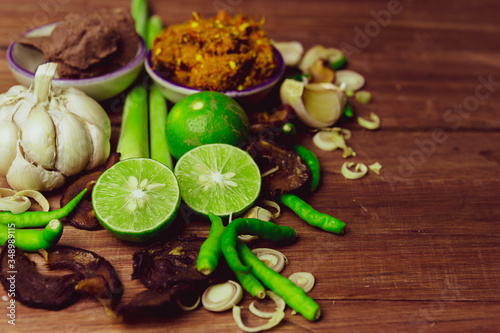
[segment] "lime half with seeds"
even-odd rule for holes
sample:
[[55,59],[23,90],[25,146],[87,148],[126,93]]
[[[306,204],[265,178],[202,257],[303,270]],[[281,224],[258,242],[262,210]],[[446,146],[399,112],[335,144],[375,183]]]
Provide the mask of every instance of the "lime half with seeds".
[[98,179],[92,190],[92,201],[93,209],[97,218],[104,227],[114,235],[119,238],[131,241],[144,241],[157,235],[167,228],[174,220],[180,205],[180,190],[176,179],[172,171],[162,163],[146,158],[133,158],[120,161],[104,172]]
[[177,162],[174,172],[178,180],[182,198],[189,207],[200,214],[206,215],[210,212],[219,216],[238,215],[251,206],[260,194],[261,184],[261,175],[257,164],[247,152],[237,147],[226,144],[207,144],[193,149],[184,154]]

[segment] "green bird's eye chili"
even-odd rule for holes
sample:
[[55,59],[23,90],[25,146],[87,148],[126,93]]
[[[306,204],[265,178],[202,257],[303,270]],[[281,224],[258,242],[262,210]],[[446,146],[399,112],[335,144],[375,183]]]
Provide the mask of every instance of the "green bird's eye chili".
[[253,218],[237,218],[230,223],[226,228],[221,239],[221,246],[223,254],[230,268],[234,271],[245,273],[249,272],[250,268],[242,263],[237,253],[236,246],[238,238],[237,236],[241,234],[257,235],[262,239],[269,240],[274,242],[283,241],[293,241],[296,237],[296,233],[294,229],[290,227],[277,225],[272,222],[264,221]]
[[272,291],[279,296],[294,310],[302,314],[307,320],[314,321],[320,318],[321,312],[319,305],[314,300],[308,296],[306,294],[302,288],[296,286],[292,281],[269,268],[255,256],[245,244],[239,241],[237,245],[237,249],[242,259],[246,265],[250,266],[253,274],[265,285]]
[[34,252],[43,249],[48,249],[57,243],[62,235],[63,229],[63,225],[57,218],[49,222],[44,229],[40,230],[41,229],[15,229],[13,224],[3,225],[5,224],[0,224],[0,241],[1,245],[8,241],[13,243],[17,247],[27,252]]
[[264,287],[255,276],[251,273],[241,273],[235,270],[234,272],[237,278],[244,289],[251,295],[256,298],[260,299],[264,299],[266,295],[266,291]]
[[197,270],[206,275],[210,274],[214,271],[218,264],[220,257],[222,253],[221,248],[221,238],[224,231],[224,226],[221,218],[209,212],[209,218],[211,222],[211,227],[209,235],[207,239],[201,245],[197,261]]
[[299,155],[306,163],[308,165],[311,172],[311,190],[314,192],[319,184],[320,178],[320,164],[318,159],[316,155],[310,150],[301,145],[294,145],[294,149]]
[[84,188],[79,194],[63,207],[57,210],[45,212],[43,211],[26,211],[22,213],[16,214],[6,211],[0,213],[0,224],[6,225],[9,224],[14,224],[16,229],[25,228],[42,227],[47,225],[51,221],[55,219],[61,219],[67,216],[75,209],[87,192],[88,188]]
[[279,198],[280,202],[292,210],[302,219],[306,222],[313,226],[320,228],[326,231],[341,235],[344,234],[346,225],[345,223],[336,218],[331,216],[317,211],[304,201],[295,195],[291,194],[281,194]]

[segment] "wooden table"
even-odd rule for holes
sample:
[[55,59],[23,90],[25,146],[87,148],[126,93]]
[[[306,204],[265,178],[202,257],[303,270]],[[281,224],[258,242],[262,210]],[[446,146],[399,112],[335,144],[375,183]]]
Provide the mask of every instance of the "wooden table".
[[[316,44],[343,48],[349,52],[349,68],[363,74],[367,80],[366,88],[373,94],[373,102],[367,105],[354,104],[357,115],[367,117],[373,110],[383,121],[379,131],[364,130],[354,120],[341,124],[353,132],[348,142],[358,154],[352,161],[370,164],[379,161],[383,167],[380,175],[372,173],[360,180],[347,180],[339,173],[344,160],[339,151],[326,152],[313,147],[311,133],[301,133],[301,143],[317,152],[323,169],[321,187],[309,200],[311,205],[346,222],[349,231],[343,236],[328,234],[307,225],[285,208],[277,223],[294,227],[300,236],[297,243],[278,248],[288,256],[290,263],[283,273],[286,277],[295,271],[309,271],[315,275],[317,284],[310,294],[322,307],[322,319],[313,323],[287,309],[284,321],[274,330],[280,332],[499,332],[500,328],[500,84],[499,2],[494,1],[324,1],[202,0],[151,1],[152,12],[160,14],[166,24],[186,21],[194,10],[206,17],[214,15],[217,7],[223,5],[230,12],[265,17],[265,27],[271,38],[281,41],[299,40],[306,49]],[[3,288],[0,292],[0,332],[111,332],[132,331],[155,332],[162,330],[177,332],[238,332],[231,313],[210,313],[202,308],[173,319],[156,319],[129,326],[107,316],[95,300],[86,297],[63,311],[36,310],[17,304],[15,328],[7,323],[7,297]],[[16,83],[7,66],[5,52],[12,38],[37,25],[59,20],[71,11],[91,11],[104,7],[129,7],[129,0],[70,0],[23,1],[3,0],[0,4],[0,91],[4,92]],[[121,242],[103,230],[90,232],[67,226],[60,242],[92,250],[107,258],[115,267],[125,286],[123,301],[127,301],[143,288],[137,280],[131,281],[131,254],[142,246]],[[181,231],[206,236],[209,228],[206,221],[191,219]],[[113,125],[115,141],[119,126],[121,109],[108,110]],[[49,197],[56,208],[59,203],[56,193]],[[245,314],[245,320],[254,325],[260,322]],[[247,296],[242,304],[246,307],[250,300]]]

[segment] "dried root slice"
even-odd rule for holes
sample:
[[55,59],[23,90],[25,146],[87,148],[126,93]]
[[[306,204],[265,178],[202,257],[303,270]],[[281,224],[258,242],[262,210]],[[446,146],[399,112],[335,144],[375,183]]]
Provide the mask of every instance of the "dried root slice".
[[273,312],[268,312],[262,311],[256,308],[255,306],[255,302],[253,301],[249,306],[249,310],[255,315],[261,318],[266,318],[264,319],[272,318],[275,314],[275,312],[278,311],[284,311],[286,306],[285,302],[282,298],[271,291],[266,291],[266,295],[270,297],[276,304],[276,310]]
[[340,70],[336,72],[335,84],[339,86],[344,85],[345,91],[355,91],[359,90],[364,86],[365,82],[365,78],[360,74],[351,70]]
[[333,151],[339,148],[343,150],[343,159],[351,156],[356,156],[356,154],[351,147],[347,146],[345,139],[349,139],[352,133],[349,131],[344,132],[344,130],[337,127],[327,130],[322,130],[317,133],[313,138],[313,143],[319,148],[326,151]]
[[307,292],[311,291],[314,286],[315,282],[315,278],[314,277],[311,273],[307,272],[297,272],[290,275],[289,279],[296,285],[301,288],[307,293]]
[[370,120],[367,120],[363,118],[359,117],[357,119],[358,122],[361,126],[370,130],[375,130],[379,128],[380,128],[380,123],[381,123],[380,119],[375,113],[371,112],[370,115]]
[[189,311],[193,311],[194,310],[199,306],[201,299],[199,296],[196,301],[193,305],[189,306],[183,305],[180,299],[177,299],[176,302],[180,309],[187,312]]
[[301,43],[297,41],[284,42],[280,42],[272,41],[272,45],[280,52],[282,56],[286,66],[294,67],[298,65],[302,57],[304,51],[303,47]]
[[280,273],[288,263],[288,260],[285,255],[278,251],[273,249],[267,248],[256,248],[251,251],[257,256],[257,258],[260,260],[269,268],[278,273]]
[[372,164],[367,167],[378,175],[380,174],[380,170],[382,169],[382,165],[378,162],[376,162]]
[[277,310],[269,320],[268,322],[262,325],[253,327],[249,327],[244,324],[241,318],[241,308],[238,306],[233,306],[233,317],[238,327],[242,330],[246,332],[258,332],[270,329],[276,326],[281,322],[285,315],[284,311]]
[[367,174],[368,170],[367,166],[365,164],[361,163],[357,163],[354,168],[354,171],[350,171],[352,170],[348,169],[354,166],[354,162],[346,162],[342,165],[341,172],[342,174],[345,178],[353,180],[362,178],[363,177]]
[[230,309],[241,301],[243,294],[242,288],[240,284],[234,281],[230,280],[224,283],[213,285],[207,288],[203,294],[201,300],[204,308],[210,311],[216,312],[220,312],[225,311]]

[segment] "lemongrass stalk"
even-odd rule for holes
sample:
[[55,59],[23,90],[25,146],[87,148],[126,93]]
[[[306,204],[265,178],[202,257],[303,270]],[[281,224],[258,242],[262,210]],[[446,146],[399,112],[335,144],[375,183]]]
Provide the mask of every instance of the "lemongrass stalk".
[[119,139],[118,138],[117,150],[120,154],[120,160],[122,160],[130,158],[149,157],[148,117],[147,98],[147,92],[145,88],[141,86],[135,86],[128,94],[125,101],[122,117]]
[[148,9],[148,5],[147,0],[131,0],[131,14],[135,22],[135,28],[137,33],[145,40],[147,39],[147,35],[148,15],[149,17]]
[[169,150],[166,139],[165,128],[168,110],[167,107],[167,103],[159,88],[154,84],[149,94],[149,109],[150,131],[150,142],[151,158],[156,160],[164,164],[168,167],[173,170],[173,166],[172,157]]
[[158,15],[153,15],[148,19],[147,26],[147,41],[146,39],[148,49],[152,49],[153,42],[156,36],[160,35],[161,32],[163,28],[163,23],[161,17]]

